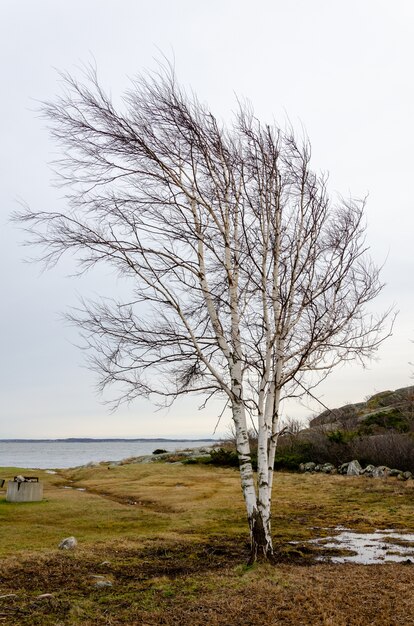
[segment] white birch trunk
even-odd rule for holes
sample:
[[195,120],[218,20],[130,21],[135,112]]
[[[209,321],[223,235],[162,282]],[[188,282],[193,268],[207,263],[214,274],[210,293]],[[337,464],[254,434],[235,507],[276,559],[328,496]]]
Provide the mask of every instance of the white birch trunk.
[[273,551],[270,530],[270,500],[268,499],[266,503],[260,501],[258,497],[252,464],[246,419],[244,406],[240,403],[234,402],[232,408],[233,416],[236,432],[236,443],[239,460],[239,464],[242,490],[245,502],[250,533],[251,545],[251,551],[250,562],[254,562],[258,554],[262,553],[267,558],[273,555]]

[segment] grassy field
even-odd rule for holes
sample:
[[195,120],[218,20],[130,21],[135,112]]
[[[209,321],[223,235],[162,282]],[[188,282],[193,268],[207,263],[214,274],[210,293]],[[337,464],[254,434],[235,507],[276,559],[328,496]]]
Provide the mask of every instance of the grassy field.
[[[226,625],[254,626],[261,624],[341,626],[360,625],[397,626],[414,623],[412,600],[414,589],[414,564],[362,565],[335,565],[317,562],[306,541],[340,524],[359,530],[398,528],[414,531],[414,482],[335,476],[278,473],[275,478],[273,524],[277,564],[260,563],[251,568],[245,566],[248,555],[248,538],[237,470],[205,466],[158,463],[59,471],[56,475],[37,472],[46,485],[43,503],[10,504],[0,495],[0,624],[35,625]],[[56,549],[61,539],[74,534],[79,543],[75,551],[66,552]],[[19,470],[3,467],[0,476],[9,479]],[[112,586],[96,588],[96,581],[111,581]]]

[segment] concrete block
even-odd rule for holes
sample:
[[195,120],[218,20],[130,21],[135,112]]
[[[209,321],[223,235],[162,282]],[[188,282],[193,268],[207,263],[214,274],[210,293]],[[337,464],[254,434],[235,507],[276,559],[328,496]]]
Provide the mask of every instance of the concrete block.
[[8,481],[6,500],[9,502],[32,502],[41,501],[43,498],[43,482],[28,482]]

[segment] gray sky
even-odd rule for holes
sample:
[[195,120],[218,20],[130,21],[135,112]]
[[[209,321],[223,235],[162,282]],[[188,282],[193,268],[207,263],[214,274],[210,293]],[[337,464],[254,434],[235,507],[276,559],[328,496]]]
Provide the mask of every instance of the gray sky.
[[[216,404],[199,413],[200,399],[182,401],[167,413],[155,413],[150,404],[143,401],[110,415],[94,391],[95,376],[83,367],[83,355],[76,346],[77,334],[58,317],[81,296],[108,293],[123,287],[103,272],[81,279],[66,278],[74,268],[69,261],[43,275],[38,266],[21,262],[30,253],[19,245],[24,236],[7,222],[19,199],[40,210],[62,208],[61,192],[51,186],[50,162],[57,151],[36,111],[36,100],[50,100],[61,90],[55,68],[79,74],[81,65],[95,59],[102,84],[117,99],[128,86],[129,77],[155,66],[161,52],[174,59],[178,79],[197,93],[219,117],[227,118],[235,108],[235,94],[250,99],[259,118],[284,125],[288,118],[295,127],[305,127],[313,146],[313,168],[330,171],[330,191],[362,197],[369,192],[367,215],[372,256],[379,264],[386,260],[383,277],[388,285],[374,306],[379,311],[394,303],[400,312],[392,338],[385,343],[367,370],[354,365],[338,369],[317,391],[324,403],[332,407],[384,390],[410,385],[414,358],[413,282],[414,266],[413,240],[414,218],[412,190],[414,130],[412,69],[414,57],[414,4],[409,0],[347,0],[255,0],[211,0],[204,2],[189,0],[74,0],[67,2],[52,0],[2,0],[0,29],[0,57],[3,92],[1,100],[0,203],[1,306],[0,437],[133,436],[211,436],[221,407]],[[321,407],[308,401],[305,406],[291,405],[285,409],[291,416],[305,416]],[[218,431],[224,432],[227,418]]]

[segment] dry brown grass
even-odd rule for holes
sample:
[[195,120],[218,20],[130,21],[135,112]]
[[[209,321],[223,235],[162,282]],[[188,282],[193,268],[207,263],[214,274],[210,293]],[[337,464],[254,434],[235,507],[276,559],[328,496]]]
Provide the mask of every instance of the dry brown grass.
[[[60,624],[89,626],[96,625],[129,625],[133,624],[211,626],[301,625],[324,626],[397,626],[413,624],[412,597],[414,590],[414,570],[413,566],[390,564],[378,566],[335,565],[320,564],[307,566],[282,564],[278,566],[260,564],[250,570],[239,564],[244,550],[228,542],[221,546],[212,544],[159,544],[135,550],[108,547],[95,553],[59,554],[52,557],[4,562],[1,567],[2,592],[15,591],[17,598],[0,600],[0,618],[4,624],[43,626]],[[93,587],[92,573],[104,575],[114,582],[114,587],[98,590]],[[51,598],[39,599],[41,593],[52,593]],[[110,561],[108,565],[101,565],[103,557]]]
[[[294,547],[287,542],[295,538],[302,542],[324,531],[317,529],[343,524],[359,530],[390,527],[413,529],[414,481],[378,480],[334,476],[278,474],[275,481],[274,532],[279,561],[275,566],[260,564],[250,569],[245,566],[248,553],[247,534],[237,471],[207,467],[157,464],[120,466],[109,470],[105,467],[62,472],[56,476],[44,475],[46,500],[39,504],[13,505],[0,501],[1,532],[0,537],[0,595],[17,594],[0,600],[0,624],[19,626],[189,625],[194,626],[249,625],[394,626],[414,624],[412,601],[414,590],[414,566],[407,564],[386,564],[377,566],[317,564],[305,544]],[[55,549],[60,538],[75,534],[81,544],[74,553],[63,553]],[[105,576],[113,582],[113,587],[94,589],[92,574]],[[62,487],[87,487],[86,493]],[[53,594],[46,598],[37,598],[44,593]]]

